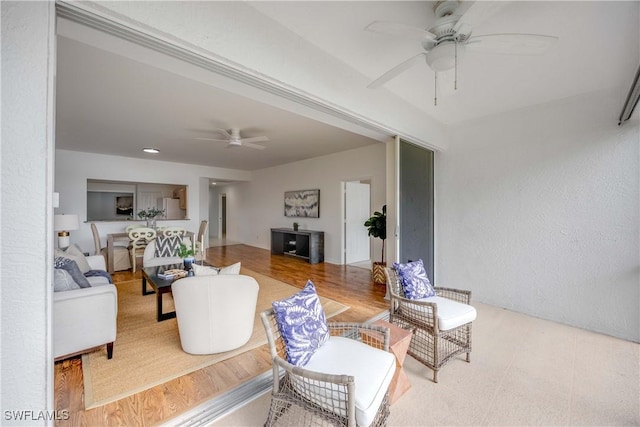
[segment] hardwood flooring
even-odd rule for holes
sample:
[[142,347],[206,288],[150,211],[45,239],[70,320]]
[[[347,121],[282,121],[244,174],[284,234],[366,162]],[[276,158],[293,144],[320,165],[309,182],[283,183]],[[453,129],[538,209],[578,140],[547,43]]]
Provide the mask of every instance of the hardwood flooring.
[[[104,406],[84,411],[83,377],[80,356],[54,363],[55,410],[69,410],[69,419],[56,421],[56,426],[141,426],[154,425],[170,419],[270,369],[272,365],[266,345],[256,349]],[[384,286],[373,284],[370,270],[360,268],[323,263],[311,265],[301,260],[285,256],[272,256],[268,250],[242,245],[211,247],[207,251],[207,261],[213,265],[222,266],[241,261],[243,266],[302,289],[308,279],[314,282],[319,294],[350,306],[347,310],[330,320],[360,322],[368,320],[387,308]],[[115,283],[141,277],[139,270],[134,275],[130,271],[114,273],[113,278]],[[114,347],[114,357],[117,357],[117,340]]]

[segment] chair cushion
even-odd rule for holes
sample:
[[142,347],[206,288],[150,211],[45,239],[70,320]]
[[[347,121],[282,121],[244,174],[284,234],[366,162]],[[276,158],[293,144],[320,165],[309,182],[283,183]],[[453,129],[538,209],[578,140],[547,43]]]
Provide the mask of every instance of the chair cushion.
[[[377,349],[361,342],[348,338],[332,336],[310,359],[305,368],[314,371],[328,374],[349,375],[355,378],[355,394],[356,420],[358,426],[367,426],[372,423],[394,375],[396,366],[395,357],[392,353]],[[304,394],[303,389],[298,391]],[[316,390],[317,394],[321,390]]]
[[178,256],[178,251],[182,242],[182,237],[177,235],[172,237],[158,236],[155,240],[155,257],[174,257]]
[[290,364],[300,366],[305,366],[315,351],[328,341],[330,335],[327,324],[325,314],[313,283],[309,280],[303,289],[290,297],[272,303],[272,305],[279,330],[285,342],[287,350],[287,358]]
[[[439,329],[444,331],[453,329],[468,323],[476,319],[477,315],[476,309],[472,306],[455,301],[444,297],[435,296],[433,297],[419,299],[419,301],[424,301],[434,303],[438,306],[437,314]],[[426,308],[417,306],[409,307],[405,304],[402,308],[408,308],[409,311],[415,311],[423,310]]]
[[195,263],[192,264],[192,268],[194,272],[195,276],[203,276],[226,275],[234,275],[240,274],[241,262],[238,262],[231,265],[224,267],[220,268],[209,266],[202,266]]
[[419,260],[405,264],[399,263],[393,263],[393,266],[398,273],[403,289],[406,298],[411,299],[417,299],[434,296],[435,292],[428,278],[424,267],[423,262],[420,258]]

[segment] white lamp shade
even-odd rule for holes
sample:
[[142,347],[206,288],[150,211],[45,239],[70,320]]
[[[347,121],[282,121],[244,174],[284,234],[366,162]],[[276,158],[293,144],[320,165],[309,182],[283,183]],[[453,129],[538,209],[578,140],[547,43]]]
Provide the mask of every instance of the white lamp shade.
[[79,230],[79,220],[78,215],[74,214],[58,214],[54,216],[54,231],[64,231]]

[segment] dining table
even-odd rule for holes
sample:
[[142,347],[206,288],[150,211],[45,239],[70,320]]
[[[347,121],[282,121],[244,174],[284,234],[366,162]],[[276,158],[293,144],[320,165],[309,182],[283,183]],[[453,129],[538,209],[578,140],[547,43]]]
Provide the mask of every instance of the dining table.
[[[110,274],[114,274],[114,246],[123,246],[128,247],[131,241],[127,232],[119,232],[117,233],[111,233],[107,234],[107,269]],[[186,236],[193,242],[194,237],[195,233],[191,231],[187,231]],[[161,228],[157,231],[161,233]]]

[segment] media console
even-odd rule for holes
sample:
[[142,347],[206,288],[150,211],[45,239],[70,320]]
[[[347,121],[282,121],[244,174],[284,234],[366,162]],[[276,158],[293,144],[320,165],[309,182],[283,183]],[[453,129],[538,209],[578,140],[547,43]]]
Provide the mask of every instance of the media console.
[[324,232],[311,230],[299,230],[295,231],[289,228],[271,228],[271,253],[278,255],[287,255],[307,260],[311,264],[319,263],[324,261]]

